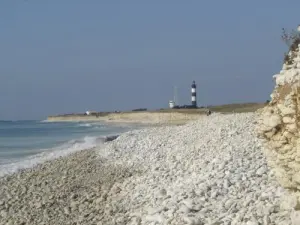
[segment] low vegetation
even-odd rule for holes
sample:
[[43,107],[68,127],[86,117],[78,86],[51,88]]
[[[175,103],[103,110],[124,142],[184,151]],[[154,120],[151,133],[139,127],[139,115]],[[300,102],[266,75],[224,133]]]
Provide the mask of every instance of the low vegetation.
[[298,48],[298,46],[300,43],[300,32],[295,30],[293,30],[290,32],[283,28],[282,31],[281,39],[287,44],[288,48],[289,48],[288,53],[285,53],[284,58],[284,63],[287,65],[291,65],[293,64],[293,60],[295,56],[295,53]]
[[[231,113],[254,112],[259,109],[264,107],[267,103],[267,102],[263,103],[238,103],[234,104],[214,105],[210,105],[206,107],[202,106],[198,108],[194,109],[183,108],[181,109],[170,109],[168,108],[156,110],[138,109],[133,110],[129,111],[125,111],[105,112],[96,112],[91,114],[90,116],[103,117],[108,115],[112,113],[133,113],[146,112],[150,113],[154,112],[159,113],[166,113],[175,112],[189,114],[206,114],[208,109],[212,111],[213,112],[226,113]],[[66,114],[54,116],[49,116],[49,118],[54,117],[77,117],[88,116],[83,113],[73,113],[71,114]]]

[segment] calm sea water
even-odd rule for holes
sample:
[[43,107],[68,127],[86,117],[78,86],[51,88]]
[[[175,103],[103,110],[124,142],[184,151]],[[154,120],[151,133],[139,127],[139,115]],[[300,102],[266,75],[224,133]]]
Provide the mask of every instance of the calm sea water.
[[110,125],[98,123],[61,122],[57,123],[53,122],[29,121],[0,121],[0,177],[7,174],[15,172],[20,169],[28,168],[40,163],[63,156],[73,152],[91,148],[103,144],[103,139],[107,136],[119,134],[140,127],[134,126]]

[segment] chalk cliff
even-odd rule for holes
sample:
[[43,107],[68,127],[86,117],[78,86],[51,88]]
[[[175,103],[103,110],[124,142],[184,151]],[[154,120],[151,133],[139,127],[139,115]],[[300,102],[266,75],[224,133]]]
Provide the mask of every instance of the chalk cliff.
[[282,69],[279,74],[274,75],[275,87],[271,95],[271,100],[269,104],[260,111],[261,115],[258,124],[258,136],[264,140],[265,150],[265,154],[268,160],[269,165],[273,168],[278,180],[282,186],[289,189],[294,197],[293,206],[294,209],[300,209],[300,135],[299,137],[300,132],[299,128],[300,124],[300,59],[300,46],[299,41],[294,41],[285,59]]

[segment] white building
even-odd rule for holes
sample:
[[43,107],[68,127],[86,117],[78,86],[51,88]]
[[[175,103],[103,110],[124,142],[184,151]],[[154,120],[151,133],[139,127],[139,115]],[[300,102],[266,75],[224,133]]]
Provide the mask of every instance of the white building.
[[169,103],[169,108],[171,108],[171,109],[175,107],[175,102],[172,100],[170,100]]

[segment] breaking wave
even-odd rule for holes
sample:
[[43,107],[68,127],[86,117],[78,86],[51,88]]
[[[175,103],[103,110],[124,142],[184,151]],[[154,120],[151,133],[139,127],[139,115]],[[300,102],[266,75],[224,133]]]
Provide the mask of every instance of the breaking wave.
[[[87,149],[90,149],[99,146],[105,142],[105,141],[109,141],[114,139],[118,136],[114,135],[115,136],[97,136],[99,137],[87,136],[83,138],[71,140],[56,147],[48,149],[42,149],[28,150],[28,154],[33,151],[37,152],[37,154],[18,160],[12,160],[9,162],[5,161],[5,164],[1,164],[0,160],[0,177],[9,174],[14,173],[21,169],[31,168],[37,165],[45,162],[51,160],[61,157],[66,156],[72,153]],[[26,154],[27,150],[22,150],[22,154]]]

